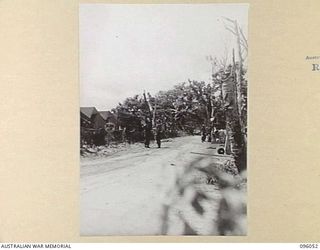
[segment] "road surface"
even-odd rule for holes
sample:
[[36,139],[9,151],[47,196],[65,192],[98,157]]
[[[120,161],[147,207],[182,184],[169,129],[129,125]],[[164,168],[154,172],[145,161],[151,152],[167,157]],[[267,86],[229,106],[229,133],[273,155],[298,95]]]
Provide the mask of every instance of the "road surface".
[[[80,182],[81,194],[81,209],[80,213],[81,225],[81,235],[157,235],[161,234],[161,230],[163,211],[163,204],[175,183],[177,175],[184,169],[187,164],[201,156],[209,156],[215,158],[214,153],[213,144],[207,143],[201,143],[200,136],[188,136],[171,139],[162,143],[162,148],[158,149],[155,143],[148,149],[142,147],[135,147],[103,158],[95,159],[90,159],[86,158],[81,160]],[[218,192],[214,186],[205,184],[205,180],[203,180],[203,184],[209,193],[219,196]],[[180,234],[177,230],[171,234]]]

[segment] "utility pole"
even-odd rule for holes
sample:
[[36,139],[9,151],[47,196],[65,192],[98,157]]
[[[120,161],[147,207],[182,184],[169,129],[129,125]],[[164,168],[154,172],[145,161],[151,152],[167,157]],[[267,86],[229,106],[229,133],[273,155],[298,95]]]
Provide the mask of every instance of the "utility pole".
[[143,95],[146,106],[147,104],[150,120],[152,117],[152,108],[149,101],[147,99],[146,94],[144,89]]

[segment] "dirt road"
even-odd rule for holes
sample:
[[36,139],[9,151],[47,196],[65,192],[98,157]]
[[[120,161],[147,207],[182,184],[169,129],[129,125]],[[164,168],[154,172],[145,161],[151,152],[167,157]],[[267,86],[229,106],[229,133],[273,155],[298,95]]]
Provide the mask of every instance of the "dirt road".
[[96,159],[82,159],[81,164],[81,210],[80,214],[81,220],[81,235],[158,235],[161,233],[162,211],[163,202],[169,190],[174,185],[176,176],[183,168],[188,163],[202,155],[211,155],[215,153],[211,143],[201,143],[200,136],[187,136],[173,139],[163,143],[162,148],[158,149],[154,143],[149,150],[141,147],[126,150],[104,158]]

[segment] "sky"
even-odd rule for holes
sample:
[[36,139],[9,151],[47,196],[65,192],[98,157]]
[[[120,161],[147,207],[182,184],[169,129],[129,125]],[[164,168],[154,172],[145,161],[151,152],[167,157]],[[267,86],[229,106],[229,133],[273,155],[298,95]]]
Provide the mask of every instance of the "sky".
[[184,82],[188,79],[209,82],[212,68],[211,63],[205,58],[209,56],[221,58],[227,55],[231,56],[232,48],[236,48],[235,36],[224,28],[222,16],[237,20],[246,35],[248,23],[248,4],[80,4],[79,16],[80,31],[80,103],[82,107],[94,106],[100,111],[114,108],[128,97],[141,94],[145,91],[154,94],[161,90],[168,90],[178,83]]

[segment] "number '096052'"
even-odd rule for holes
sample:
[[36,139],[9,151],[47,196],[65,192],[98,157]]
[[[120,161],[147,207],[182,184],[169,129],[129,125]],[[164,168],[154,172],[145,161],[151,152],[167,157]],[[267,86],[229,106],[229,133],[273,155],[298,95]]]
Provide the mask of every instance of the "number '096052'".
[[299,248],[312,249],[317,249],[318,248],[318,244],[313,244],[315,243],[312,244],[308,243],[310,244],[305,243],[303,244],[298,245],[301,247]]

